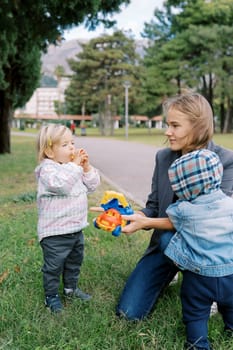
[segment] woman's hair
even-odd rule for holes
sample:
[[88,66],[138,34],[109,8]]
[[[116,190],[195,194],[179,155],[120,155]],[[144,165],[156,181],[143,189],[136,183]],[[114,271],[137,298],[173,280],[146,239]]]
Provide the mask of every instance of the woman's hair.
[[37,142],[37,148],[38,160],[40,163],[43,159],[48,158],[46,154],[46,150],[47,150],[53,146],[53,145],[58,143],[63,135],[68,131],[71,132],[70,129],[63,125],[59,124],[49,124],[42,126],[42,127],[38,135]]
[[166,116],[169,110],[173,109],[181,112],[186,115],[192,124],[192,132],[188,138],[187,151],[192,151],[190,150],[205,148],[212,137],[214,129],[213,124],[213,112],[211,107],[209,103],[206,98],[201,95],[197,93],[186,93],[184,94],[178,95],[168,99],[164,102],[163,107],[164,115]]

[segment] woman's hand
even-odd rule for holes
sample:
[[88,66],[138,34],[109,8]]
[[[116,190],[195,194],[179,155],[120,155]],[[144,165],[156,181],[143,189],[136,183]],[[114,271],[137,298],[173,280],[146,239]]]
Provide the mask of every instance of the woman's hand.
[[136,214],[128,215],[122,215],[122,219],[127,220],[125,221],[131,222],[122,228],[122,232],[126,234],[127,235],[129,235],[143,228],[145,228],[146,222],[147,217],[143,216],[145,215],[141,213],[134,213]]
[[127,235],[129,235],[141,229],[155,229],[170,230],[174,230],[174,227],[172,223],[169,218],[165,217],[166,218],[151,218],[147,217],[141,212],[137,212],[137,213],[130,215],[122,215],[122,219],[131,222],[122,228],[122,232],[126,234]]

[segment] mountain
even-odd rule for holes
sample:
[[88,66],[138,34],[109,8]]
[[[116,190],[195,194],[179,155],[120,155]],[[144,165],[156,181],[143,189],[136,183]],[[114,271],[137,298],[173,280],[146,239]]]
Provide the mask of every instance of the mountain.
[[[42,55],[41,62],[42,60],[42,71],[44,75],[49,76],[54,76],[55,68],[59,65],[63,66],[67,74],[72,73],[67,62],[67,59],[74,58],[82,49],[79,43],[86,43],[89,41],[86,39],[74,39],[76,40],[63,41],[58,46],[53,45],[49,45],[46,53]],[[136,50],[139,55],[143,57],[145,49],[144,49],[147,45],[146,38],[141,40],[136,40]]]
[[53,45],[49,45],[49,46],[46,53],[42,55],[41,62],[42,60],[42,71],[44,75],[53,76],[54,74],[55,68],[59,65],[63,66],[67,74],[71,73],[71,71],[67,62],[67,59],[74,58],[82,49],[79,43],[79,42],[84,43],[88,42],[89,41],[84,39],[82,40],[74,40],[64,41],[57,45],[58,46]]

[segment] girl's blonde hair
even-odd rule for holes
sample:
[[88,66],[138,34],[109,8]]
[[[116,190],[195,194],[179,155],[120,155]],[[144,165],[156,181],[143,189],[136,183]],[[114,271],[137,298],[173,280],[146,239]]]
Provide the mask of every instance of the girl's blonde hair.
[[209,103],[206,98],[199,94],[190,92],[173,97],[168,99],[164,102],[163,107],[165,117],[170,109],[177,110],[185,114],[192,124],[193,128],[189,138],[186,150],[189,151],[197,149],[206,148],[207,144],[212,138],[214,130],[213,119],[213,112],[211,107]]
[[37,142],[37,149],[38,161],[40,162],[46,158],[48,158],[46,150],[47,151],[50,147],[51,149],[54,144],[58,144],[62,137],[67,131],[71,132],[70,129],[63,125],[59,124],[49,124],[42,126],[42,127],[38,135]]

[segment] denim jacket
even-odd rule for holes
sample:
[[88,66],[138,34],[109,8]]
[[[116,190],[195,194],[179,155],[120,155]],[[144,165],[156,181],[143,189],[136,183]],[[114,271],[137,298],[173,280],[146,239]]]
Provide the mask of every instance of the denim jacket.
[[220,190],[207,194],[201,195],[192,201],[179,200],[175,203],[170,205],[167,210],[167,213],[177,231],[173,236],[164,252],[180,269],[188,270],[201,275],[213,277],[218,277],[233,274],[233,198],[227,196]]

